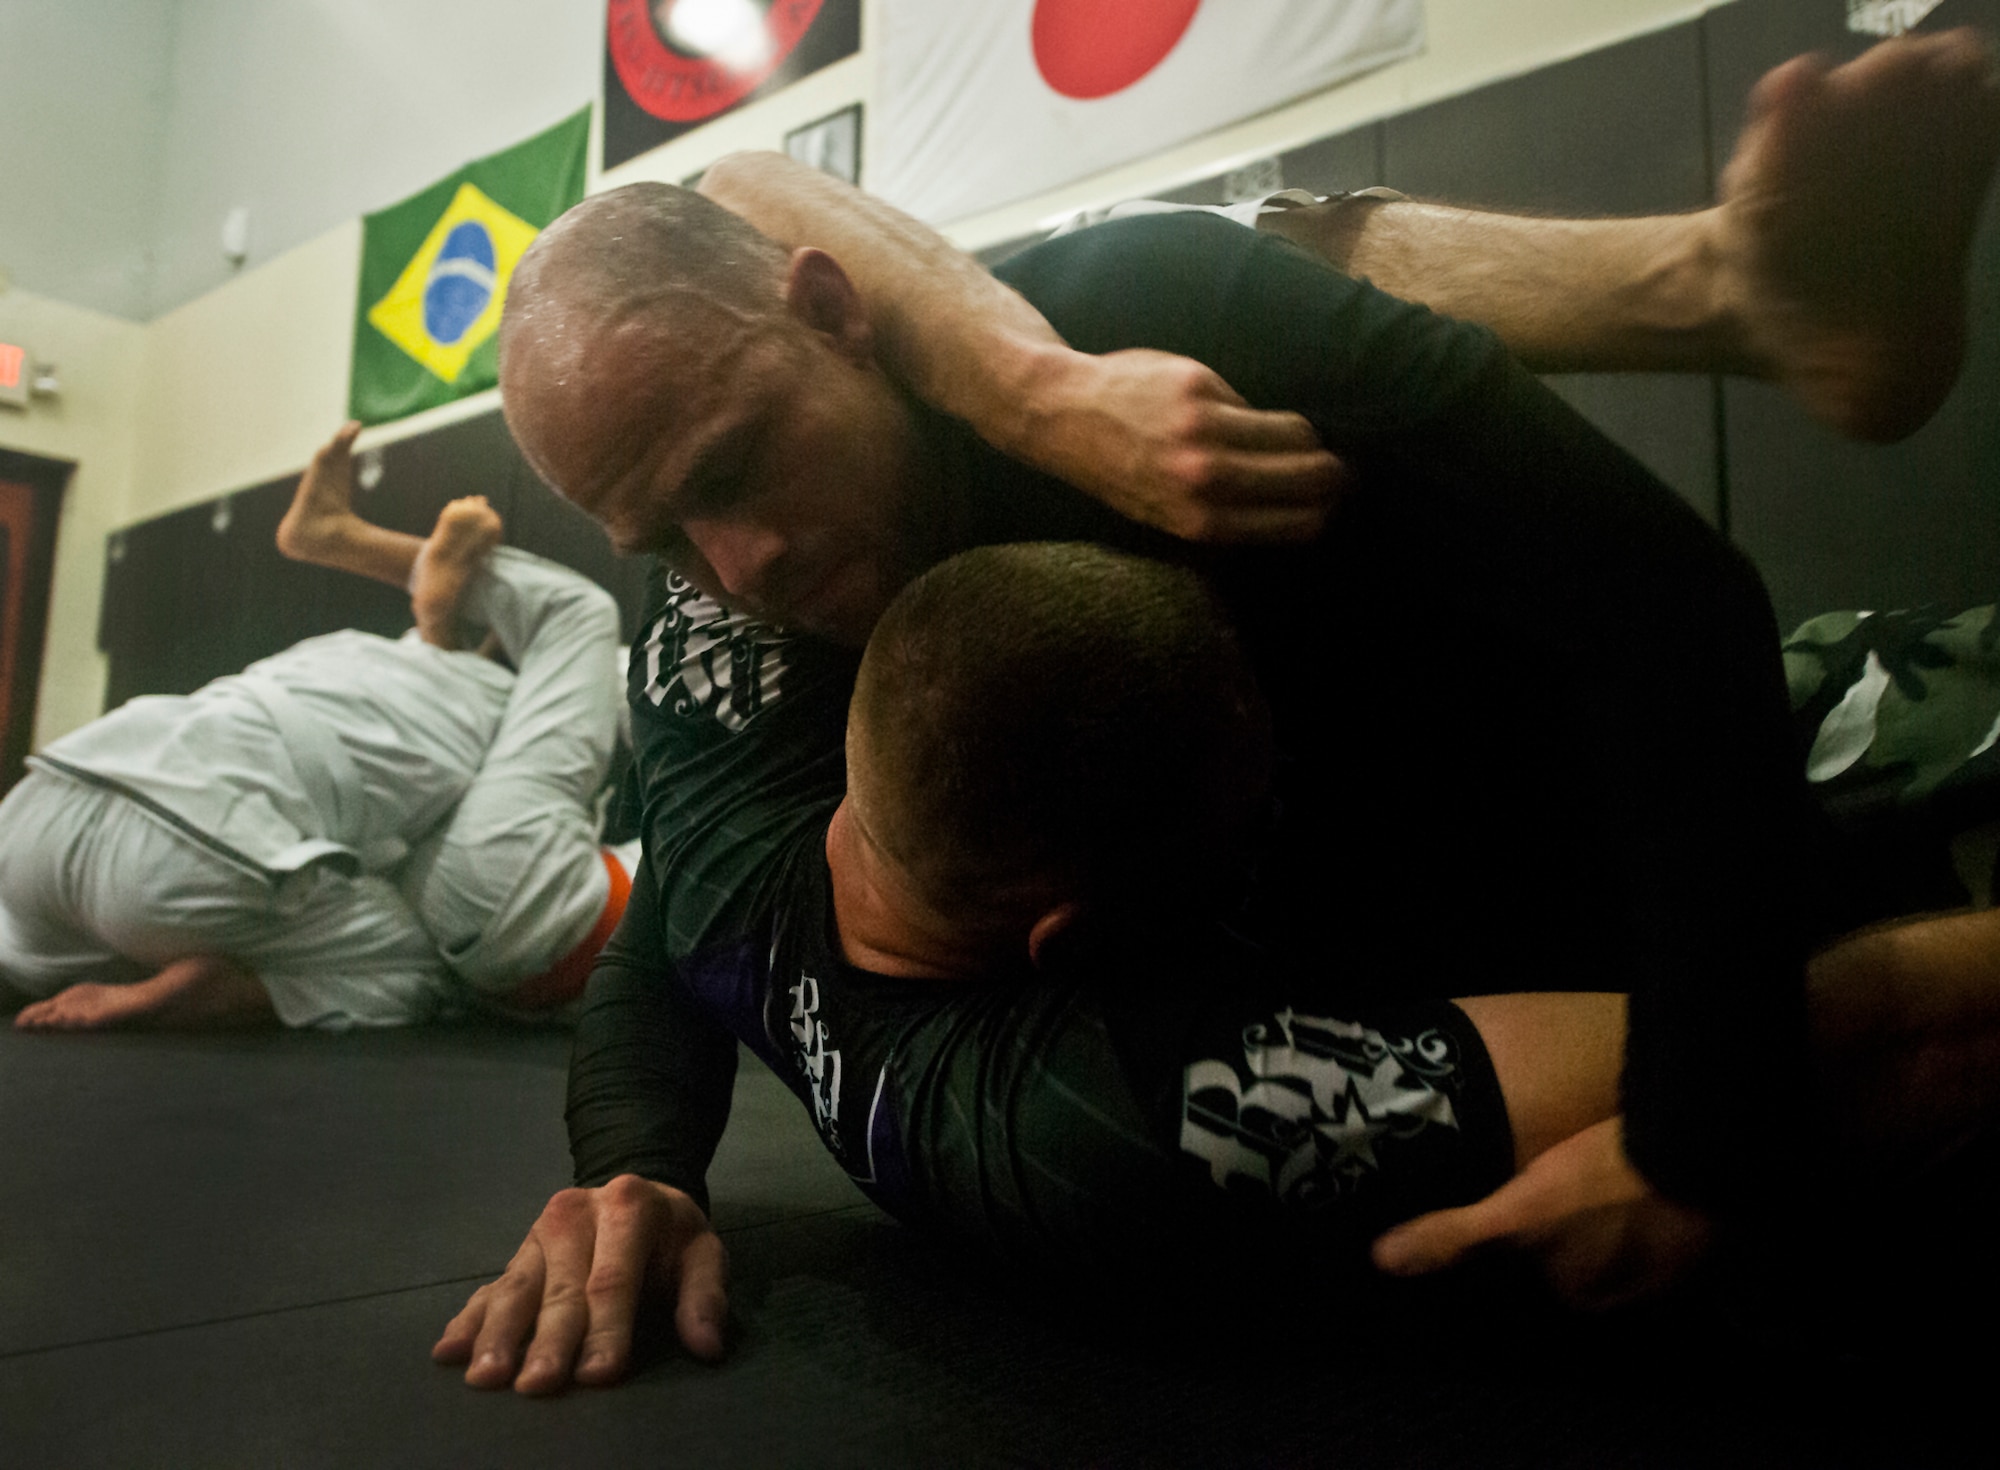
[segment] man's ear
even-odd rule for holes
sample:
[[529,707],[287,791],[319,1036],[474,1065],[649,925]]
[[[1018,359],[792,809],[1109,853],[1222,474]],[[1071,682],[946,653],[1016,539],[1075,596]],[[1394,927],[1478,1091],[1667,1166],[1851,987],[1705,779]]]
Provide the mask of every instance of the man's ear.
[[1071,949],[1083,928],[1086,911],[1082,904],[1072,899],[1057,904],[1042,914],[1031,927],[1028,939],[1028,950],[1031,963],[1037,970],[1048,970],[1061,961],[1061,957]]
[[800,247],[791,255],[782,292],[791,315],[826,338],[844,356],[858,363],[872,362],[872,333],[866,309],[846,272],[833,257],[815,247]]

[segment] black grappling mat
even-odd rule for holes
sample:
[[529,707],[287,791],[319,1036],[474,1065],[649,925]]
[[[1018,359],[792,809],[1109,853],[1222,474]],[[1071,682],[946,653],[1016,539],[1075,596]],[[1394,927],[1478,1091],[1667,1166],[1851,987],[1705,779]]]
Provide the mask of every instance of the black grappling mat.
[[[560,1034],[475,1028],[342,1037],[26,1036],[0,1027],[0,1470],[94,1467],[933,1466],[1338,1466],[1341,1470],[1985,1466],[2000,1463],[1993,1403],[1997,1148],[1971,1163],[1981,1185],[1883,1197],[1881,1223],[1842,1217],[1771,1254],[1793,1271],[1751,1268],[1676,1308],[1589,1322],[1558,1316],[1505,1281],[1456,1292],[1379,1292],[1304,1305],[1302,1284],[1274,1275],[1249,1300],[1195,1311],[1172,1281],[1139,1300],[1047,1291],[975,1271],[884,1218],[839,1174],[790,1095],[753,1060],[741,1068],[735,1117],[711,1175],[716,1217],[733,1255],[733,1350],[720,1368],[692,1363],[655,1331],[626,1385],[536,1401],[469,1390],[427,1350],[471,1290],[500,1270],[567,1167],[561,1119],[566,1041]],[[1712,516],[1722,513],[1773,584],[1785,626],[1819,609],[1992,598],[1993,403],[1993,203],[1975,271],[1975,343],[1963,385],[1932,426],[1894,450],[1836,446],[1763,385],[1571,380],[1562,389]],[[1814,45],[1856,50],[1837,0],[1739,0],[1692,21],[1287,155],[1287,182],[1329,188],[1376,182],[1508,206],[1608,213],[1697,204],[1752,77]],[[305,596],[266,550],[290,483],[247,493],[227,521],[208,504],[129,530],[107,600],[114,701],[141,689],[188,688],[307,633],[368,616]],[[512,461],[498,417],[391,449],[386,485],[493,494],[519,539],[626,589],[634,574]],[[256,553],[288,580],[282,595],[218,579]],[[1995,0],[1946,0],[1931,24],[1996,23]],[[1746,1080],[1746,1125],[1782,1130],[1784,1105]],[[240,614],[239,605],[297,608],[300,625]],[[397,512],[426,527],[437,506],[412,498]],[[403,626],[398,598],[375,609],[390,632]],[[229,629],[255,629],[269,647],[237,647]],[[1855,1160],[1857,1194],[1876,1171]]]
[[711,1176],[717,1217],[734,1259],[732,1353],[718,1369],[690,1362],[657,1330],[626,1385],[539,1401],[473,1391],[426,1359],[429,1345],[472,1288],[500,1270],[566,1167],[561,1120],[565,1038],[553,1033],[476,1029],[367,1035],[0,1037],[0,1467],[739,1465],[748,1466],[1334,1465],[1344,1467],[1883,1466],[1993,1463],[1977,1404],[1989,1401],[1991,1360],[1969,1303],[1944,1290],[1928,1312],[1889,1311],[1839,1271],[1806,1310],[1781,1309],[1753,1288],[1610,1323],[1561,1319],[1507,1287],[1449,1296],[1394,1292],[1306,1309],[1297,1282],[1272,1279],[1248,1302],[1196,1309],[1167,1281],[1141,1299],[1041,1291],[981,1272],[925,1244],[867,1204],[824,1155],[792,1097],[746,1057],[733,1122]]

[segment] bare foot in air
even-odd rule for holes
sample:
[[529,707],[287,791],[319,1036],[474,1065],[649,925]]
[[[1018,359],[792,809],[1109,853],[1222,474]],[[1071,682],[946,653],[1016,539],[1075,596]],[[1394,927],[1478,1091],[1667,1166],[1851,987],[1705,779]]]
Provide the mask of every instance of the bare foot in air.
[[278,550],[289,559],[325,565],[340,565],[363,523],[352,509],[353,445],[362,425],[349,421],[315,453],[275,534]]
[[438,647],[455,650],[464,647],[457,614],[467,585],[502,539],[503,521],[482,495],[453,500],[443,508],[433,531],[418,554],[411,582],[412,610],[420,637]]
[[1750,366],[1787,387],[1816,419],[1849,436],[1884,442],[1902,438],[1926,422],[1956,380],[1964,349],[1966,256],[2000,146],[2000,93],[1987,47],[1971,29],[1883,42],[1850,63],[1829,70],[1821,58],[1799,57],[1766,74],[1751,95],[1749,120],[1721,180],[1713,239]]

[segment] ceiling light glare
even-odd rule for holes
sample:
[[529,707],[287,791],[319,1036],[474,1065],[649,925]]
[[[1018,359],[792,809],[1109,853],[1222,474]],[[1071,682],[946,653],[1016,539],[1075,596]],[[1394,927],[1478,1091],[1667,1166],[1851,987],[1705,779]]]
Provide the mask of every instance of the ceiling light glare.
[[664,36],[679,50],[709,58],[728,71],[742,73],[756,70],[769,60],[773,44],[765,24],[765,9],[754,0],[659,0],[654,12]]

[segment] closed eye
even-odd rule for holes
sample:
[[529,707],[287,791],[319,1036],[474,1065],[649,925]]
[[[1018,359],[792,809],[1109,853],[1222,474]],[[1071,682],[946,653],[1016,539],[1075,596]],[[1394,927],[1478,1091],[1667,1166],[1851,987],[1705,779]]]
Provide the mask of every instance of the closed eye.
[[612,537],[614,549],[621,555],[653,555],[674,570],[683,570],[695,554],[693,543],[680,526],[670,523],[661,529],[634,535]]
[[718,515],[731,509],[745,497],[748,470],[759,426],[753,419],[731,428],[705,448],[685,478],[675,499],[677,516],[682,519]]

